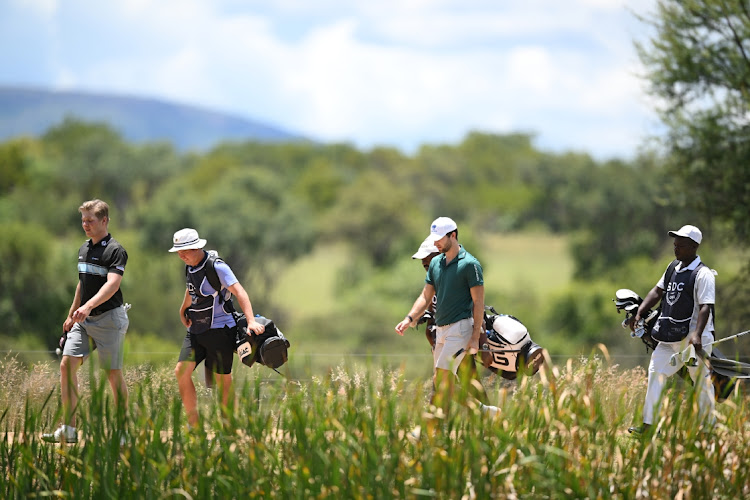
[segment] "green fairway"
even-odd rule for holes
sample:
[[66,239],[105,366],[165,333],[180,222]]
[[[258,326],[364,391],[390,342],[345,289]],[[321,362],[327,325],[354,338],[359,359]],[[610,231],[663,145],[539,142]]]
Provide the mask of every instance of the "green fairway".
[[543,295],[567,285],[572,276],[573,263],[568,254],[567,238],[543,233],[512,233],[514,234],[488,235],[481,239],[486,288],[491,292],[499,292],[509,294],[519,290],[526,290]]
[[339,271],[346,263],[350,256],[347,247],[343,245],[333,246],[318,245],[311,254],[300,259],[288,266],[279,278],[274,289],[272,297],[272,302],[288,306],[293,318],[313,316],[330,312],[334,309],[336,301],[335,294],[336,277]]

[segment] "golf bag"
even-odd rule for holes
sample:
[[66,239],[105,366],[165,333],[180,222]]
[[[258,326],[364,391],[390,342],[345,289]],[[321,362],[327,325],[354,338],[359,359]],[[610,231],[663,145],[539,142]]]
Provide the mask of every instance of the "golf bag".
[[484,318],[485,327],[484,332],[480,337],[480,349],[483,366],[496,373],[500,372],[502,377],[509,380],[515,380],[519,371],[531,376],[537,372],[544,361],[543,348],[532,341],[527,328],[515,317],[504,314],[500,314],[491,306],[486,306]]
[[[737,366],[738,362],[734,362],[722,354],[717,347],[712,347],[712,351],[708,359],[711,366],[711,377],[715,392],[715,399],[720,402],[725,400],[732,392],[736,384],[736,380],[741,373]],[[638,294],[629,289],[618,289],[615,294],[614,302],[618,313],[625,310],[625,316],[621,327],[629,329],[643,300]],[[639,324],[633,325],[634,329],[631,333],[631,337],[640,339],[649,349],[654,350],[659,342],[651,337],[651,332],[658,319],[660,312],[660,307],[653,310],[647,310]],[[685,381],[692,384],[692,380],[689,375],[687,367],[683,366],[677,373]]]
[[272,320],[259,315],[254,316],[257,322],[265,326],[263,334],[246,333],[247,319],[243,313],[235,312],[234,314],[237,325],[236,351],[243,364],[250,367],[256,362],[275,370],[288,361],[288,350],[290,343],[276,326]]

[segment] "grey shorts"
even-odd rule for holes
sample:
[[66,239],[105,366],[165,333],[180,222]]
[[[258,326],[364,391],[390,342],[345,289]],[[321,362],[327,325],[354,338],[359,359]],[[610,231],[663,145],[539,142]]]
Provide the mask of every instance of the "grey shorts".
[[125,336],[129,325],[129,320],[125,308],[121,306],[96,316],[90,316],[80,323],[75,323],[67,335],[67,339],[64,346],[63,355],[86,358],[91,352],[90,340],[95,343],[102,369],[109,370],[122,369],[124,353],[123,349]]

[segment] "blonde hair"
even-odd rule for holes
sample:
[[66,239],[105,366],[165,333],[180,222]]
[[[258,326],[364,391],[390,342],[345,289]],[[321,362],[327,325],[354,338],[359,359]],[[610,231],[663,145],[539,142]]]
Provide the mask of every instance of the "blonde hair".
[[106,217],[108,218],[109,208],[108,204],[104,201],[97,199],[86,201],[78,208],[78,212],[93,212],[96,217],[101,220]]

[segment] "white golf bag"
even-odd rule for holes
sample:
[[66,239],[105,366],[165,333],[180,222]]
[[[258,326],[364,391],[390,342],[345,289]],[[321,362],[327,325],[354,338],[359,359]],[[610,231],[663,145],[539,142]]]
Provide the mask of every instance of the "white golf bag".
[[[504,379],[512,380],[516,378],[519,371],[529,375],[536,374],[544,360],[543,348],[537,344],[533,342],[527,328],[515,317],[504,314],[500,314],[491,306],[485,306],[485,333],[480,338],[480,349],[484,366],[494,372],[500,372]],[[488,315],[487,311],[493,313]]]

